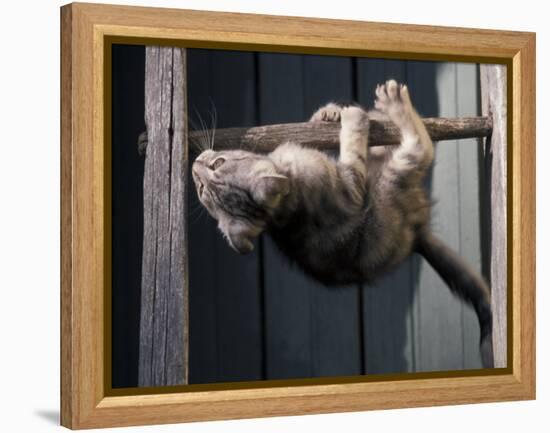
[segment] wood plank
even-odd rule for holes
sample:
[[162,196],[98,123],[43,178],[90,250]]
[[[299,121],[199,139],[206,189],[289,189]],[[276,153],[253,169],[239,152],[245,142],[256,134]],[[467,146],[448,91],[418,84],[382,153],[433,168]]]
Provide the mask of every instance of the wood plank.
[[[254,253],[243,256],[236,254],[229,246],[216,228],[214,247],[215,251],[212,260],[216,273],[215,282],[217,298],[216,305],[217,311],[218,381],[225,382],[262,379],[262,329],[261,288],[259,284],[259,258],[257,241]],[[256,85],[254,77],[254,61],[252,53],[221,51],[211,54],[211,69],[209,73],[209,94],[216,108],[220,127],[253,125],[256,121]]]
[[146,47],[145,117],[148,134],[148,146],[145,159],[144,180],[144,223],[140,335],[140,353],[138,377],[139,386],[157,386],[183,384],[187,382],[186,332],[187,322],[186,314],[187,292],[186,222],[185,186],[187,159],[186,103],[185,50],[176,48]]
[[512,81],[513,95],[507,95],[514,121],[509,123],[511,131],[510,156],[506,171],[509,184],[508,190],[513,198],[510,211],[512,239],[508,239],[512,271],[511,286],[507,286],[508,300],[512,305],[507,306],[509,325],[512,329],[506,331],[510,337],[508,341],[513,347],[507,347],[507,360],[508,368],[513,367],[515,373],[519,374],[525,393],[534,399],[536,391],[536,205],[536,34],[530,34],[524,45],[507,68],[507,79]]
[[[365,361],[365,370],[367,374],[410,372],[414,370],[412,323],[411,307],[413,298],[414,285],[412,279],[412,271],[413,261],[409,259],[391,274],[382,278],[371,287],[363,286],[363,298]],[[358,87],[359,101],[363,106],[372,107],[375,97],[374,91],[377,85],[393,78],[399,82],[407,83],[406,68],[407,61],[396,61],[376,59],[358,59]]]
[[[356,289],[328,289],[316,283],[297,270],[291,268],[268,239],[265,251],[265,267],[267,322],[268,378],[307,377],[357,374],[361,372],[360,360],[357,297]],[[261,122],[292,121],[307,119],[316,108],[331,100],[351,99],[351,65],[349,59],[341,59],[304,56],[286,56],[262,54],[260,58],[261,83],[260,106]]]
[[493,318],[493,343],[495,367],[507,367],[507,217],[506,209],[507,199],[507,106],[506,67],[498,65],[480,65],[482,96],[482,112],[493,116],[494,127],[491,139],[486,141],[485,150],[486,165],[489,175],[488,179],[489,185],[491,208],[491,259],[490,272]]
[[[305,276],[295,269],[291,268],[287,260],[279,251],[269,236],[265,236],[263,241],[264,251],[263,257],[264,275],[266,335],[266,373],[268,379],[306,378],[312,376],[311,325],[311,288]],[[301,121],[306,117],[303,94],[303,57],[298,55],[272,54],[262,53],[258,55],[259,89],[259,120],[261,124],[267,123]]]
[[112,5],[79,4],[77,9],[99,23],[111,26],[120,19],[116,34],[137,37],[163,38],[171,41],[180,40],[183,45],[204,46],[203,40],[216,44],[221,42],[225,48],[279,52],[306,52],[323,54],[370,55],[376,53],[403,58],[428,59],[440,58],[443,54],[450,60],[454,57],[488,56],[494,59],[510,59],[525,46],[525,41],[535,33],[452,27],[382,23],[361,21],[265,15],[257,14],[229,13],[179,9],[132,7]]
[[74,86],[73,57],[73,24],[72,9],[70,5],[61,7],[60,22],[61,31],[60,64],[60,98],[61,102],[60,113],[60,242],[60,311],[61,315],[60,332],[60,424],[68,428],[73,428],[73,424],[78,414],[78,402],[75,393],[77,378],[74,373],[73,368],[74,359],[78,356],[74,348],[73,339],[75,335],[73,317],[78,311],[73,308],[73,249],[73,207],[75,198],[73,194],[73,167],[74,163],[72,143],[73,139],[73,102],[75,98],[73,91]]
[[151,424],[280,416],[346,412],[411,407],[440,406],[444,405],[518,400],[527,398],[525,391],[510,375],[489,375],[478,377],[416,378],[409,380],[374,381],[369,383],[357,383],[321,384],[294,386],[239,389],[197,393],[192,398],[188,392],[104,398],[86,421],[86,427],[113,426],[127,426],[146,423]]
[[[312,372],[312,376],[323,376],[356,375],[362,373],[361,354],[360,321],[358,299],[358,287],[327,288],[312,282],[308,282],[311,292]],[[304,56],[304,106],[307,118],[318,108],[332,100],[353,100],[352,63],[350,58],[320,56]]]
[[112,45],[112,114],[111,177],[112,181],[111,196],[112,209],[111,232],[111,256],[112,270],[111,274],[112,364],[112,388],[138,386],[139,335],[140,329],[141,286],[142,251],[143,243],[143,180],[144,158],[137,154],[134,144],[136,136],[145,130],[144,113],[145,47],[136,45]]
[[[200,376],[193,376],[193,383],[224,382],[262,379],[262,324],[261,295],[259,281],[259,258],[257,245],[254,253],[244,256],[236,255],[219,233],[213,220],[209,216],[194,226],[191,250],[206,249],[209,257],[203,257],[207,261],[198,262],[193,259],[191,316],[195,315],[196,319],[191,318],[191,333],[198,333],[206,338],[193,338],[190,350],[194,368],[199,368]],[[206,122],[210,122],[210,112],[216,107],[219,127],[236,126],[253,126],[256,121],[256,102],[253,53],[207,50],[198,50],[192,54],[192,62],[199,61],[204,62],[204,68],[193,68],[193,84],[190,80],[190,112],[196,123],[197,112]],[[206,324],[208,336],[197,328],[202,326],[204,317],[212,317],[213,324]],[[199,366],[206,358],[208,367]],[[205,244],[201,241],[203,237],[211,243]],[[202,55],[205,59],[197,60]],[[217,349],[211,348],[214,343]]]
[[[199,200],[194,185],[190,183],[188,198],[189,262],[189,384],[213,382],[217,380],[218,351],[217,342],[217,293],[215,283],[215,272],[213,272],[212,251],[214,250],[216,231],[214,222],[208,217],[206,212]],[[210,58],[208,51],[187,49],[188,97],[188,106],[190,119],[196,119],[196,111],[207,114],[209,107],[208,95],[209,89],[208,75],[203,71],[210,71]],[[196,154],[195,150],[190,139],[190,165]],[[192,175],[188,169],[188,183],[192,181]],[[191,132],[194,128],[194,121],[189,125]]]
[[[462,302],[453,297],[446,285],[426,261],[421,260],[417,276],[418,285],[415,303],[415,316],[414,323],[415,329],[416,371],[428,371],[454,370],[462,368],[463,339],[461,321]],[[459,250],[458,182],[457,143],[448,143],[443,146],[436,146],[435,158],[431,176],[426,182],[431,191],[430,197],[435,201],[432,211],[431,229],[453,249]],[[448,63],[438,64],[427,62],[410,62],[408,73],[412,99],[422,115],[453,115],[456,111],[455,64]]]
[[[482,236],[481,231],[482,211],[481,207],[487,204],[480,201],[481,175],[480,140],[474,139],[461,140],[458,146],[459,197],[459,212],[460,254],[471,266],[475,270],[481,274],[482,270]],[[477,65],[458,63],[456,67],[457,108],[456,116],[474,116],[480,113],[479,100],[479,78]],[[463,348],[463,368],[468,369],[482,368],[479,346],[479,324],[474,309],[463,303],[462,308]]]

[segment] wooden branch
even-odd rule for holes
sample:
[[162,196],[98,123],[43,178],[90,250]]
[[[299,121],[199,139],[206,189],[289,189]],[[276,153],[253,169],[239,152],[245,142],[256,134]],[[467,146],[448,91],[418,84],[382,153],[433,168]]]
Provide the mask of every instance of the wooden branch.
[[[229,128],[215,130],[215,146],[216,150],[239,149],[268,153],[286,141],[292,141],[305,146],[326,150],[337,148],[339,141],[340,122],[306,122],[304,123],[295,123],[268,125],[248,128]],[[436,141],[489,136],[492,130],[492,125],[490,117],[470,117],[468,118],[427,118],[423,119],[432,140]],[[398,128],[391,122],[370,120],[369,135],[369,146],[375,146],[400,144],[400,134]],[[192,131],[189,138],[199,143],[203,131]]]
[[141,301],[140,339],[138,381],[139,386],[161,386],[187,383],[187,286],[188,282],[186,240],[186,170],[187,164],[186,115],[185,50],[180,48],[158,47],[146,47],[145,98],[145,116],[147,127],[147,145],[143,186],[144,198],[144,220]]

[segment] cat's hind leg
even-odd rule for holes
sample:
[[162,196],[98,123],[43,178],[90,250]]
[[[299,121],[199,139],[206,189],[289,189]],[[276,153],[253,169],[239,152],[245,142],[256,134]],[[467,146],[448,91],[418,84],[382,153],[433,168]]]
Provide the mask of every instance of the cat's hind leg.
[[401,143],[394,151],[388,163],[388,174],[400,178],[412,172],[424,172],[431,164],[433,160],[433,144],[421,119],[412,105],[407,86],[398,84],[395,80],[389,80],[385,84],[377,85],[375,107],[387,115],[399,128],[402,136]]

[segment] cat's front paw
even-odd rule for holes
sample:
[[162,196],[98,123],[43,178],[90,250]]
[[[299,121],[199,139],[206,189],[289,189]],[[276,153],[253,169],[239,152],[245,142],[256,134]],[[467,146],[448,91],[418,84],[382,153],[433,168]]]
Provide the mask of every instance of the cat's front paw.
[[369,122],[367,113],[359,107],[354,106],[350,106],[342,109],[340,114],[341,118],[341,124],[343,128],[354,130],[368,130]]
[[394,80],[388,80],[385,84],[381,84],[376,87],[375,94],[376,92],[375,108],[388,115],[393,122],[398,123],[406,114],[410,106],[410,101],[407,86],[403,84],[399,84]]
[[336,122],[340,121],[342,108],[340,105],[333,103],[328,103],[328,104],[320,108],[314,113],[310,119],[310,121],[329,121]]

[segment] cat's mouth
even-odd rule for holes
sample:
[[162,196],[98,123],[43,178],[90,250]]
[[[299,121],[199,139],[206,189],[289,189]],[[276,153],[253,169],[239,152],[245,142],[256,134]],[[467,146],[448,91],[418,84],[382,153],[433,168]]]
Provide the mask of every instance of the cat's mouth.
[[197,185],[197,189],[198,191],[199,197],[203,197],[202,196],[204,188],[204,185],[199,181]]

